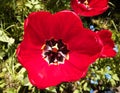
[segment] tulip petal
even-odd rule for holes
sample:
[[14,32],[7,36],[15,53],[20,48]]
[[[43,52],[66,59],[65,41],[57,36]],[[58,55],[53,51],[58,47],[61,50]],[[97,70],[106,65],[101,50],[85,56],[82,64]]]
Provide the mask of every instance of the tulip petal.
[[97,33],[99,37],[99,38],[101,41],[103,47],[101,53],[101,57],[112,57],[116,55],[116,53],[114,49],[113,49],[115,45],[114,44],[113,40],[111,39],[112,35],[112,33],[108,30],[102,30]]

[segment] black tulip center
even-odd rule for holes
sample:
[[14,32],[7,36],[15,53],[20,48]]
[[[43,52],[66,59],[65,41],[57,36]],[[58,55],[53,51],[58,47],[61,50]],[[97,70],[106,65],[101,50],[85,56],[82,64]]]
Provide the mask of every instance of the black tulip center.
[[45,44],[44,44],[42,48],[43,52],[43,54],[42,54],[44,59],[50,64],[55,64],[56,65],[65,63],[64,62],[64,60],[69,58],[68,54],[69,50],[67,49],[67,45],[63,43],[61,39],[58,40],[52,39],[48,40],[47,40]]

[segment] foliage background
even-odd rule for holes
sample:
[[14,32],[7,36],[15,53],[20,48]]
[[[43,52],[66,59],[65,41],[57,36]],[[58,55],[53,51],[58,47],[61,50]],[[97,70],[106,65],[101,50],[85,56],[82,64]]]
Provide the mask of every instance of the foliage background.
[[71,10],[70,5],[70,0],[0,0],[0,93],[94,93],[91,91],[99,91],[99,93],[105,93],[105,91],[118,91],[117,88],[120,84],[120,32],[120,1],[118,0],[110,0],[109,4],[110,8],[104,13],[101,15],[94,17],[91,18],[81,17],[84,24],[89,29],[90,25],[94,25],[95,29],[109,29],[112,31],[114,40],[117,48],[115,48],[118,53],[117,53],[116,57],[112,58],[101,59],[97,60],[94,64],[90,66],[87,76],[79,81],[67,83],[63,83],[55,87],[51,87],[43,90],[40,90],[30,84],[27,77],[27,73],[25,69],[20,65],[16,58],[15,52],[18,45],[22,40],[23,30],[23,24],[24,20],[28,15],[30,12],[35,11],[43,10],[52,12],[53,13],[62,10],[67,9]]

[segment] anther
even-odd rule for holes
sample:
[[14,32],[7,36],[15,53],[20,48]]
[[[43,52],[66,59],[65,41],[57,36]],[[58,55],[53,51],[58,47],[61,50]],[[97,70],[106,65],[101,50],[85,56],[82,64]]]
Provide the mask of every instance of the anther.
[[85,0],[84,3],[87,8],[89,8],[89,5],[88,0]]

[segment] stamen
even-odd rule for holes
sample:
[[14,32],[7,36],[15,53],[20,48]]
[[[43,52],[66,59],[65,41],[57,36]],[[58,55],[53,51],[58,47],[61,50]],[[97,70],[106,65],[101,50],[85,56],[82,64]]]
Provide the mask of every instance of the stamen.
[[61,39],[57,40],[51,39],[52,40],[47,40],[46,42],[41,48],[43,51],[42,55],[44,59],[45,60],[49,63],[47,64],[55,64],[53,65],[63,64],[65,60],[68,60],[69,58],[69,53],[68,55],[69,50],[68,50],[66,45],[63,43]]
[[84,3],[86,5],[88,5],[88,0],[85,0]]
[[84,3],[87,9],[88,7],[89,9],[89,4],[88,0],[85,0]]

